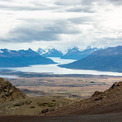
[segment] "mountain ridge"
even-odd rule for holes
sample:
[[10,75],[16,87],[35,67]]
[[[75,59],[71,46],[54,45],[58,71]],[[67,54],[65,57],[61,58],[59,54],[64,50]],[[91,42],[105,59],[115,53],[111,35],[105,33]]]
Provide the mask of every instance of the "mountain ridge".
[[116,47],[111,47],[104,49],[103,49],[96,51],[90,55],[85,58],[82,59],[69,64],[61,65],[58,66],[68,68],[75,69],[79,69],[94,70],[107,71],[118,72],[122,72],[122,46],[118,46]]
[[64,54],[62,52],[54,48],[50,49],[47,49],[45,50],[41,48],[40,47],[37,51],[39,54],[45,57],[60,57]]
[[95,48],[87,47],[86,49],[82,50],[81,50],[77,47],[75,47],[71,49],[68,49],[68,52],[60,58],[65,59],[78,59],[76,60],[81,59],[82,59],[86,57],[95,51],[99,49]]
[[86,57],[97,50],[98,50],[98,48],[94,48],[88,47],[86,49],[82,50],[77,47],[72,47],[74,48],[70,48],[66,51],[64,52],[66,53],[62,53],[60,50],[53,48],[51,48],[47,49],[49,48],[46,49],[38,48],[37,53],[38,53],[43,56],[46,57],[60,57],[62,59],[76,59],[74,60],[79,59],[81,59]]
[[48,58],[44,57],[43,57],[36,52],[29,48],[28,50],[17,50],[19,51],[14,50],[2,49],[0,51],[0,67],[20,67],[32,65],[37,64],[54,64],[55,62]]

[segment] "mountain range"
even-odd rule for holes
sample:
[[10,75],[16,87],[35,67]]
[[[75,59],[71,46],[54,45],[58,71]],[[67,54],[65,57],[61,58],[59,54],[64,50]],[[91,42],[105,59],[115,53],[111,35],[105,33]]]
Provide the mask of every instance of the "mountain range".
[[122,46],[118,46],[116,47],[111,47],[104,49],[103,49],[96,51],[85,58],[79,60],[69,64],[60,65],[58,66],[68,68],[75,69],[80,69],[95,70],[107,71],[122,72]]
[[81,50],[77,47],[72,48],[68,49],[67,53],[63,54],[61,51],[54,48],[50,49],[44,49],[40,48],[37,50],[37,54],[38,53],[43,56],[46,57],[59,57],[63,59],[77,59],[75,60],[80,59],[81,59],[86,57],[95,51],[99,49],[95,48],[88,47],[84,50]]
[[55,62],[48,58],[44,57],[43,57],[36,52],[29,48],[28,50],[21,50],[15,51],[17,50],[0,49],[0,67],[20,67],[32,65],[37,64],[54,64]]
[[46,57],[60,57],[64,54],[62,52],[54,48],[50,49],[47,49],[45,50],[41,48],[40,47],[37,51],[37,53],[38,53],[43,56]]
[[84,50],[80,50],[76,47],[75,47],[71,49],[68,49],[68,52],[60,58],[65,59],[82,59],[86,57],[95,51],[99,49],[95,48],[93,48],[89,47]]

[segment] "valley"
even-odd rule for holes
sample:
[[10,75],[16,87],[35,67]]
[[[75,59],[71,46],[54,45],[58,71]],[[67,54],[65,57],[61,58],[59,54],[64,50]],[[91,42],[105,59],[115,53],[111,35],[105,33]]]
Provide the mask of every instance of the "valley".
[[122,0],[102,0],[104,1],[96,0],[0,0],[0,122],[122,122]]
[[[4,79],[0,78],[1,85],[0,85],[2,93],[0,95],[1,98],[0,101],[3,104],[0,104],[0,120],[4,122],[14,122],[18,121],[18,122],[22,121],[24,122],[28,121],[33,122],[39,121],[48,122],[48,121],[53,122],[62,122],[60,121],[67,122],[78,121],[80,122],[81,120],[87,122],[92,121],[96,122],[100,120],[103,121],[107,122],[108,120],[112,122],[116,122],[114,121],[120,122],[122,118],[121,117],[121,106],[122,108],[121,102],[121,98],[122,82],[118,82],[122,79],[122,77],[102,76],[93,76],[71,77],[67,77],[61,76],[63,77],[49,77],[23,78],[9,79],[12,84],[7,81]],[[70,96],[65,94],[56,94],[58,95],[50,94],[44,94],[42,95],[38,92],[34,92],[35,89],[38,90],[40,89],[43,90],[43,86],[49,86],[44,88],[46,89],[44,90],[51,88],[49,87],[53,86],[48,84],[54,82],[55,84],[54,89],[59,86],[65,88],[64,83],[65,81],[66,87],[65,91],[73,87],[78,87],[78,88],[80,95],[73,95],[71,91],[70,92]],[[27,88],[31,90],[23,90],[23,94],[22,92],[22,88]],[[79,86],[75,86],[74,81],[78,84],[79,84]],[[87,88],[87,93],[84,94],[85,88]],[[54,93],[52,89],[50,93]],[[36,88],[32,88],[31,86],[32,85]],[[81,87],[84,89],[79,89],[79,87]],[[13,83],[16,87],[12,86]],[[94,90],[98,90],[95,93]],[[19,83],[21,84],[16,84],[14,83]],[[38,86],[41,84],[40,88]],[[19,88],[20,90],[16,89]],[[14,81],[16,80],[17,82]],[[90,85],[93,84],[95,85]],[[48,93],[50,92],[49,90]]]
[[78,98],[86,98],[90,96],[96,91],[103,91],[110,87],[114,82],[122,81],[122,77],[106,76],[102,76],[84,75],[73,75],[75,76],[69,75],[47,75],[47,76],[43,74],[41,75],[40,73],[40,76],[34,76],[30,75],[28,78],[26,77],[12,78],[8,79],[11,83],[22,91],[29,96],[58,96]]

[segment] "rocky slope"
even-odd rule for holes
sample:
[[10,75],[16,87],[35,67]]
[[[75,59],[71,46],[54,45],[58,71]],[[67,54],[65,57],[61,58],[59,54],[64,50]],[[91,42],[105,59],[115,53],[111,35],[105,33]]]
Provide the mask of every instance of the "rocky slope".
[[0,78],[0,116],[5,115],[36,115],[41,115],[46,113],[50,111],[53,111],[61,106],[65,106],[72,102],[73,100],[73,99],[61,97],[45,96],[39,97],[38,95],[34,97],[31,97],[27,96],[18,89],[15,87],[8,81],[2,78]]
[[96,51],[87,57],[83,59],[79,60],[69,64],[61,65],[60,66],[62,67],[74,69],[81,69],[94,70],[107,71],[118,72],[122,72],[122,46],[118,46],[116,47],[112,47],[105,49],[103,49]]
[[3,103],[15,100],[22,99],[26,97],[26,95],[24,94],[18,89],[13,86],[12,85],[10,82],[5,80],[6,79],[0,78],[0,104]]
[[0,78],[0,115],[45,115],[45,114],[49,116],[63,116],[80,115],[87,114],[85,115],[92,114],[97,114],[116,113],[122,113],[122,81],[114,83],[110,88],[103,92],[96,91],[90,98],[83,100],[78,101],[80,102],[72,102],[72,100],[64,98],[58,97],[27,97],[19,90],[13,86],[12,85],[11,83],[2,78]]
[[90,114],[95,114],[116,113],[122,113],[122,80],[121,82],[117,82],[112,85],[109,89],[103,92],[96,91],[91,97],[91,98],[84,100],[81,101],[70,105],[54,112],[49,115],[57,116],[72,115]]

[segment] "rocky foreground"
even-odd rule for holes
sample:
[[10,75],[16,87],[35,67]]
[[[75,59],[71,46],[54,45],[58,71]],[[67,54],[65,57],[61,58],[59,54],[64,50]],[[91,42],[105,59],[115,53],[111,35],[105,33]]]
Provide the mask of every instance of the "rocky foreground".
[[[10,82],[2,78],[0,78],[0,121],[5,122],[17,122],[15,121],[22,122],[28,122],[26,121],[33,122],[40,122],[38,121],[47,122],[75,122],[75,121],[79,122],[83,121],[84,122],[99,122],[97,121],[105,122],[109,122],[107,121],[114,122],[121,122],[122,120],[122,82],[117,82],[112,85],[109,89],[103,92],[96,91],[89,99],[83,100],[82,100],[78,102],[71,103],[71,101],[64,99],[60,98],[47,98],[41,97],[43,98],[37,97],[33,98],[29,98],[19,90],[13,86]],[[65,106],[62,105],[65,103]]]
[[1,116],[6,115],[6,116],[17,115],[35,115],[45,115],[47,113],[54,111],[60,107],[67,106],[68,104],[73,102],[73,99],[68,99],[63,97],[47,96],[37,97],[39,96],[33,97],[29,97],[27,96],[18,89],[15,87],[8,81],[2,78],[0,78],[0,114]]
[[122,113],[122,82],[117,82],[115,83],[107,90],[103,92],[96,91],[91,97],[91,98],[84,100],[81,101],[70,105],[66,107],[60,109],[54,112],[49,114],[49,115],[56,116],[61,116],[72,115],[76,115],[93,114],[98,114],[115,113]]
[[5,80],[6,79],[0,78],[0,104],[2,104],[2,103],[16,100],[25,98],[27,96],[20,91],[20,90],[13,86],[12,85],[10,82]]

